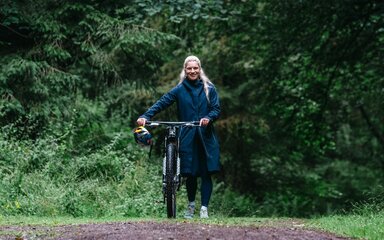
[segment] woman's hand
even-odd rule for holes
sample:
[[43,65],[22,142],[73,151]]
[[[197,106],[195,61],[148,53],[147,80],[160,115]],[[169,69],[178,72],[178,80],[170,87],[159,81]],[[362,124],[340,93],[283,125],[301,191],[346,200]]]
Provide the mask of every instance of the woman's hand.
[[140,126],[145,126],[145,124],[147,120],[144,118],[141,118],[137,119],[137,124]]
[[209,124],[210,120],[207,118],[203,118],[200,120],[200,124],[198,125],[203,126],[207,126]]

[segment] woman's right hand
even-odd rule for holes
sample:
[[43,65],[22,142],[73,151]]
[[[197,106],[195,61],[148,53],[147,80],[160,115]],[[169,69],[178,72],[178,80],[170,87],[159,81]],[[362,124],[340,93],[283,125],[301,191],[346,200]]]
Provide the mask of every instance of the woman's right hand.
[[137,120],[137,124],[140,126],[145,126],[145,124],[147,120],[144,118],[138,118]]

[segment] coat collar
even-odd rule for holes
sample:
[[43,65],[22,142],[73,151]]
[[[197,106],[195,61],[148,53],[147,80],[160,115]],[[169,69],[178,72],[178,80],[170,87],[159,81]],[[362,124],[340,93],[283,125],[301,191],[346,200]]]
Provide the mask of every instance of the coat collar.
[[182,83],[184,87],[185,87],[187,91],[189,96],[191,97],[193,105],[192,106],[193,109],[200,109],[200,107],[202,103],[201,98],[201,94],[205,93],[204,92],[203,89],[204,89],[202,81],[199,79],[197,83],[195,85],[193,81],[189,81],[186,79],[184,79],[184,81]]
[[191,81],[186,78],[182,81],[182,83],[187,89],[187,90],[191,91],[202,86],[203,85],[202,80],[198,79],[200,80]]

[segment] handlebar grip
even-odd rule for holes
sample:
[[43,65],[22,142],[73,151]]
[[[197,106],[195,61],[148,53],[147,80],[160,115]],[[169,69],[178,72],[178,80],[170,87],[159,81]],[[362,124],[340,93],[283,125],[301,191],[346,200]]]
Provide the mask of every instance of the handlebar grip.
[[200,122],[198,121],[192,121],[194,122],[187,123],[186,126],[199,126],[200,124]]

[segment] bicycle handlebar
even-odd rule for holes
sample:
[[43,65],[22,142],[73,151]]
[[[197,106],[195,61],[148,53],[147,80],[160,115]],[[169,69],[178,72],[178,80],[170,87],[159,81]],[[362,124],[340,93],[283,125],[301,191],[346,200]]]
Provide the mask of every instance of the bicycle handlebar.
[[161,121],[146,121],[146,125],[153,126],[165,125],[166,126],[184,126],[195,127],[200,126],[200,122],[198,121],[180,122]]

